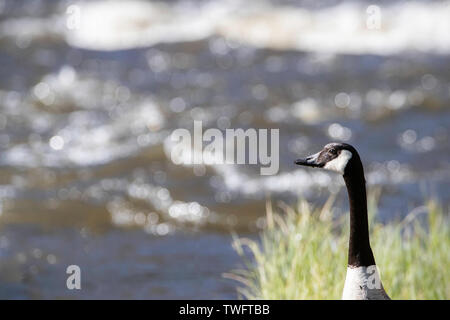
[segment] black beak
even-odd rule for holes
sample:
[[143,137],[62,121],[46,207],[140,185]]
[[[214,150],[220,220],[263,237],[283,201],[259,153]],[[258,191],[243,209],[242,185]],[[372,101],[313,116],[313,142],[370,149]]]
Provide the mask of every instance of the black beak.
[[295,164],[300,165],[312,167],[320,167],[320,165],[318,161],[318,159],[320,152],[303,159],[297,159],[295,162]]

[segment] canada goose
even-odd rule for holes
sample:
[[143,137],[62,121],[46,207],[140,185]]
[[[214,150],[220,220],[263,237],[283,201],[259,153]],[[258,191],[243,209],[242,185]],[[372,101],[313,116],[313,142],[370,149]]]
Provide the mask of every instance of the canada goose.
[[354,147],[348,144],[342,143],[329,143],[321,151],[304,159],[295,160],[295,164],[326,169],[337,172],[343,175],[348,192],[350,207],[350,231],[347,273],[343,292],[342,299],[363,300],[385,300],[390,299],[384,290],[378,272],[370,245],[369,237],[365,180],[362,163],[358,153]]

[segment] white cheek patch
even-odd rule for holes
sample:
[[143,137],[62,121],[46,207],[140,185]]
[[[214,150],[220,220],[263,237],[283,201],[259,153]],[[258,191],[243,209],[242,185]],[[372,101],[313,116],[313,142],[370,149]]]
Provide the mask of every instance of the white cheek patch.
[[341,151],[338,157],[337,157],[331,161],[327,162],[324,167],[324,169],[325,169],[337,172],[343,174],[346,166],[348,162],[351,158],[352,157],[352,153],[350,151],[346,150],[341,150]]

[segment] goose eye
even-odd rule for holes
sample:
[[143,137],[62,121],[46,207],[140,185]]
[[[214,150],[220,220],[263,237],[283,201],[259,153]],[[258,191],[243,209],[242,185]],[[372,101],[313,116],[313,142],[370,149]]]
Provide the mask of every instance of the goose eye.
[[329,150],[330,153],[334,155],[338,154],[337,153],[337,150],[333,148]]

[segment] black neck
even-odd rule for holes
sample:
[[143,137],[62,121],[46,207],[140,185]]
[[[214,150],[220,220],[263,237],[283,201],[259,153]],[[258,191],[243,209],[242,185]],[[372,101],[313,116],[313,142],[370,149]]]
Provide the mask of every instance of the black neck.
[[352,267],[366,266],[375,265],[374,257],[370,246],[368,225],[367,204],[365,181],[363,168],[359,157],[353,159],[349,162],[345,171],[344,178],[348,193],[350,206],[350,233],[349,242],[348,265]]

